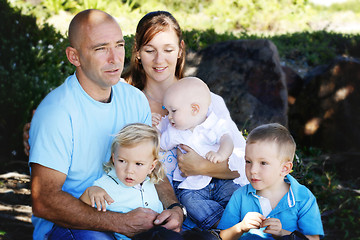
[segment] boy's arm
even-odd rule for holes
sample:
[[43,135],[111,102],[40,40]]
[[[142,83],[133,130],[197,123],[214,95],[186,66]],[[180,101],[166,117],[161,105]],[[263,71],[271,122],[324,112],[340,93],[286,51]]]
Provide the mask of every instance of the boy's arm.
[[236,240],[240,238],[243,234],[247,232],[251,229],[255,229],[260,227],[265,218],[263,215],[257,212],[248,212],[242,221],[227,229],[223,230],[220,231],[220,237],[224,240]]
[[223,230],[220,231],[220,236],[222,240],[236,240],[240,238],[243,234],[243,233],[239,228],[239,223],[230,228]]
[[320,239],[319,235],[304,235],[310,240],[319,240]]

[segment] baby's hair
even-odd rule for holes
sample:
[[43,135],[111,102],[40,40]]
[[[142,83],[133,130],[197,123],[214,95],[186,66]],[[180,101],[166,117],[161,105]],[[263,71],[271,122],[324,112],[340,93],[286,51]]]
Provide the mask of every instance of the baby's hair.
[[278,123],[271,123],[267,124],[264,124],[257,127],[251,131],[246,140],[246,144],[250,144],[258,142],[272,142],[276,144],[278,148],[279,159],[280,158],[282,162],[292,162],[294,157],[296,148],[296,144],[293,138],[287,128],[282,125]]
[[[157,161],[156,166],[152,172],[149,176],[151,181],[155,184],[163,180],[165,176],[163,164],[159,161],[160,139],[158,130],[148,125],[141,123],[134,123],[125,126],[120,132],[116,134],[113,140],[111,147],[111,156],[115,152],[117,148],[122,147],[127,147],[141,143],[145,141],[151,141],[153,144],[153,153],[154,161]],[[109,159],[111,160],[104,164],[104,169],[107,173],[114,166],[111,158]]]

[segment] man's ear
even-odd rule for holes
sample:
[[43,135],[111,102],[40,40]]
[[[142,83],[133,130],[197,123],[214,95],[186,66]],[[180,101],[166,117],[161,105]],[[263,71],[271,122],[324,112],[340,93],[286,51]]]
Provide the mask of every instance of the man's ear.
[[70,63],[74,65],[75,67],[79,67],[80,65],[79,55],[77,50],[75,48],[68,46],[66,49],[66,54],[68,59]]
[[283,163],[283,164],[281,172],[282,175],[285,176],[291,172],[293,165],[293,163],[291,162],[287,162]]
[[199,104],[195,103],[192,103],[191,105],[191,109],[192,115],[195,115],[199,113],[200,109],[200,108]]

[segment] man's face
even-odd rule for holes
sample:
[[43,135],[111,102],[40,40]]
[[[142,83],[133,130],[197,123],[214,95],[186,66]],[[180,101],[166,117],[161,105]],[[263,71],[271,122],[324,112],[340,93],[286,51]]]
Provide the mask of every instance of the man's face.
[[78,49],[77,47],[80,64],[77,71],[81,71],[80,75],[84,79],[78,79],[90,87],[95,88],[107,89],[116,84],[119,80],[123,69],[125,52],[124,43],[125,45],[121,29],[117,23],[109,20],[101,23],[84,26],[82,30],[83,35],[79,37],[78,41],[80,41]]

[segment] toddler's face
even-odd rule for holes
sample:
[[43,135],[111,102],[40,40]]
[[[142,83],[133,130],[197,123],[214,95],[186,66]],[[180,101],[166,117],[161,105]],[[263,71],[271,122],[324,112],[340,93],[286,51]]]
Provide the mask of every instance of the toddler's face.
[[278,186],[284,182],[284,165],[279,158],[278,153],[278,148],[276,144],[272,142],[262,141],[257,141],[259,142],[249,144],[249,143],[246,144],[245,153],[246,166],[245,167],[247,177],[252,186],[256,189],[258,195],[262,191],[272,190],[277,188]]
[[145,141],[135,145],[126,147],[122,146],[118,148],[112,156],[117,177],[121,181],[126,185],[131,187],[141,183],[145,180],[146,176],[151,173],[157,163],[154,161],[153,150],[154,146],[152,142],[150,141]]

